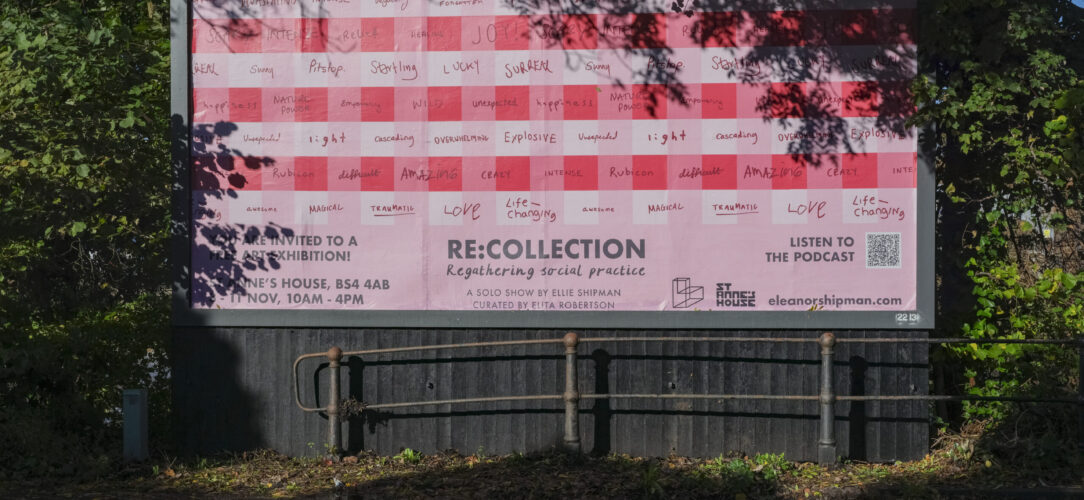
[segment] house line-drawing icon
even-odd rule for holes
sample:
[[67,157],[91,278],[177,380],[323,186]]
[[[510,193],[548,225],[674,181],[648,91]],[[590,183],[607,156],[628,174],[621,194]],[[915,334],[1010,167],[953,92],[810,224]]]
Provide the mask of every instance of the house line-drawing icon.
[[689,308],[703,300],[704,296],[704,291],[703,286],[691,286],[691,278],[684,277],[672,279],[672,299],[673,307],[679,309]]

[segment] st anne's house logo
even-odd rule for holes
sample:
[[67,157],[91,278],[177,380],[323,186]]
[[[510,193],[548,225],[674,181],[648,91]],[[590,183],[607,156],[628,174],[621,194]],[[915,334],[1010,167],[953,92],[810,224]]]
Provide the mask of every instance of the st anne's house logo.
[[690,277],[674,278],[672,284],[672,303],[674,308],[679,309],[685,309],[697,304],[703,300],[704,296],[704,290],[703,286],[692,286]]

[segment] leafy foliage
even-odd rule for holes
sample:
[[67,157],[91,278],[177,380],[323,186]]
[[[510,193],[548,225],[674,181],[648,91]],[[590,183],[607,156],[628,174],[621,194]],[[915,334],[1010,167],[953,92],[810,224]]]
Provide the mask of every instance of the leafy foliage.
[[[1082,218],[1084,157],[1079,154],[1084,55],[1081,29],[1084,24],[1082,10],[1067,0],[937,0],[923,4],[920,61],[922,75],[914,85],[920,109],[914,121],[936,127],[930,142],[935,151],[939,190],[939,323],[946,336],[964,335],[974,338],[1072,338],[1084,331],[1081,316],[1084,245]],[[1073,350],[976,343],[938,355],[956,364],[967,391],[988,395],[1065,391],[1073,387]],[[966,405],[967,415],[1005,416],[999,405]]]
[[6,467],[17,473],[47,473],[76,457],[92,457],[96,463],[109,460],[115,440],[121,389],[148,386],[155,398],[155,414],[161,415],[168,396],[164,342],[168,326],[167,277],[165,255],[169,211],[168,76],[168,37],[165,1],[0,1],[0,411],[0,434],[6,446],[0,450],[0,472]]

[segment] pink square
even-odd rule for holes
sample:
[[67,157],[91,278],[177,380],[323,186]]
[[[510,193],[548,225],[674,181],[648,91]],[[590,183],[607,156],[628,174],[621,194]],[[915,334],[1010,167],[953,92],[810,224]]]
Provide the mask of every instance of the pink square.
[[[531,30],[527,17],[523,16],[499,16],[495,18],[494,24],[493,35],[495,39],[494,44],[496,50],[526,50],[529,45]],[[483,30],[483,34],[488,38],[489,34],[488,30]]]
[[795,189],[807,189],[807,163],[804,157],[788,154],[772,155],[772,177],[771,181],[772,189],[780,190]]
[[294,182],[295,176],[295,162],[296,158],[292,156],[281,156],[273,159],[272,163],[266,166],[262,170],[261,188],[265,191],[295,191],[295,186]]
[[391,52],[395,50],[396,18],[361,18],[361,33],[360,50],[363,52]]
[[496,190],[501,191],[527,191],[531,190],[531,158],[523,156],[507,157],[497,157],[495,163]]
[[296,88],[294,93],[295,99],[295,121],[300,122],[328,122],[328,88]]
[[229,41],[229,51],[235,53],[258,53],[262,51],[261,44],[261,20],[253,19],[230,19],[227,25]]
[[[428,89],[425,87],[393,87],[394,97],[392,102],[400,104],[394,107],[394,113],[395,121],[414,122],[424,122],[429,120],[429,114],[428,109],[424,106],[415,106],[414,103],[424,103],[428,98]],[[369,89],[362,89],[365,96]]]
[[773,164],[773,159],[772,155],[742,155],[737,157],[737,189],[742,190],[766,190],[772,188],[772,181],[771,176]]
[[331,191],[359,191],[361,188],[362,180],[361,157],[328,157],[327,177],[328,189]]
[[297,157],[295,160],[294,170],[295,174],[294,181],[294,190],[299,191],[327,191],[328,185],[328,157]]
[[427,51],[459,51],[461,48],[460,38],[462,34],[461,22],[459,17],[428,17],[427,22],[428,40]]
[[389,87],[364,87],[360,89],[361,95],[360,119],[364,122],[373,122],[394,121],[396,108],[395,103],[395,88]]
[[678,96],[670,95],[668,105],[668,116],[672,119],[698,119],[702,117],[702,107],[707,104],[703,103],[702,91],[703,93],[702,84],[685,84],[683,89],[671,89],[683,93]]
[[603,191],[616,190],[631,190],[633,187],[632,175],[633,171],[633,156],[600,156],[598,167],[598,189]]
[[530,86],[499,86],[494,89],[496,101],[503,104],[495,108],[496,119],[500,121],[528,120],[530,116]]
[[529,189],[533,191],[563,190],[563,180],[552,176],[548,176],[546,172],[553,172],[562,170],[564,166],[564,161],[562,156],[534,156],[529,158],[530,162],[529,169]]
[[358,52],[361,48],[362,28],[361,19],[357,18],[330,18],[327,23],[329,35],[328,51],[334,53],[339,53]]
[[230,121],[229,93],[228,89],[222,88],[196,88],[192,90],[193,114],[193,121],[196,123],[212,123],[220,121]]
[[731,190],[737,188],[737,171],[738,157],[734,155],[703,155],[701,158],[701,185],[702,189],[711,190]]
[[917,153],[879,153],[877,157],[878,173],[875,187],[886,188],[913,188],[917,186],[917,174],[918,170]]
[[563,86],[545,85],[535,85],[530,88],[530,119],[534,121],[561,121],[564,115]]
[[263,20],[264,25],[262,29],[263,33],[262,52],[267,53],[294,53],[298,51],[300,47],[300,40],[297,35],[301,29],[301,19],[295,18],[289,19],[267,19]]
[[328,89],[328,120],[331,122],[357,122],[362,120],[362,92],[360,88],[356,87],[333,87]]
[[598,189],[599,185],[598,167],[599,159],[597,156],[563,156],[564,164],[564,189],[570,191],[593,191]]
[[878,173],[879,155],[875,153],[872,154],[846,154],[842,155],[841,175],[842,177],[842,187],[847,189],[862,188],[878,188]]
[[362,157],[360,160],[361,176],[361,191],[394,191],[396,184],[396,159],[391,157]]
[[429,182],[426,176],[430,168],[429,158],[425,157],[408,157],[398,156],[393,159],[395,168],[393,173],[394,187],[394,191],[429,191]]
[[682,13],[668,13],[666,20],[666,37],[669,42],[669,47],[674,48],[692,48],[700,46],[696,35],[700,33],[701,26],[698,25],[699,16],[687,16]]
[[463,163],[463,178],[462,187],[464,191],[492,192],[496,190],[497,174],[497,158],[492,156],[484,156],[480,157],[471,157],[466,159]]
[[303,18],[301,25],[302,30],[301,35],[301,52],[316,53],[327,52],[328,42],[328,19],[324,18]]
[[428,121],[461,121],[462,117],[462,100],[460,91],[460,87],[428,87]]
[[427,18],[421,17],[398,17],[394,19],[394,52],[423,52],[427,50],[428,46],[428,40],[424,33],[428,26]]
[[441,191],[462,191],[462,164],[463,158],[457,157],[431,157],[428,159],[430,175],[428,186],[430,192]]
[[193,53],[226,53],[230,52],[228,27],[224,20],[215,20],[193,19],[192,23],[191,44],[191,49]]
[[829,10],[817,10],[815,11],[807,11],[802,24],[803,36],[806,45],[819,46],[823,46],[838,45],[840,37],[839,29],[840,23],[840,12]]
[[637,99],[635,89],[643,86],[626,86],[611,85],[609,86],[599,86],[602,90],[599,96],[598,112],[600,120],[632,119],[632,109]]
[[595,85],[565,85],[563,88],[564,108],[563,119],[568,120],[598,120],[598,106],[599,94]]
[[772,99],[770,90],[771,88],[770,84],[752,84],[740,83],[736,84],[736,106],[738,118],[760,118],[760,119],[772,117],[771,106]]
[[667,187],[671,190],[699,190],[702,188],[701,181],[701,173],[702,157],[699,155],[671,155],[668,160],[667,177]]
[[668,157],[660,155],[644,155],[633,157],[633,190],[663,190],[667,189],[667,165]]
[[498,106],[495,97],[495,87],[491,86],[467,86],[462,88],[463,114],[462,119],[465,121],[492,121],[496,119],[496,110]]
[[807,166],[806,171],[808,177],[806,183],[807,189],[838,189],[843,187],[846,172],[843,168],[841,156],[833,154],[821,154],[817,155],[812,155],[812,159]]
[[262,111],[262,100],[260,88],[229,88],[229,95],[230,109],[229,118],[231,122],[258,122],[262,121],[261,117]]
[[499,29],[495,22],[495,18],[491,16],[465,16],[460,18],[461,30],[460,40],[461,50],[468,51],[494,51]]

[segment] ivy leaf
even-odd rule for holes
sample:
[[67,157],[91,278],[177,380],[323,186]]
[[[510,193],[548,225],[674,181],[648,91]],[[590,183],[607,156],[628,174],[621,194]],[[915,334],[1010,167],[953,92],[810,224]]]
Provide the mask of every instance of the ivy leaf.
[[87,227],[85,223],[80,221],[72,222],[70,233],[72,236],[76,236],[80,233],[84,231]]

